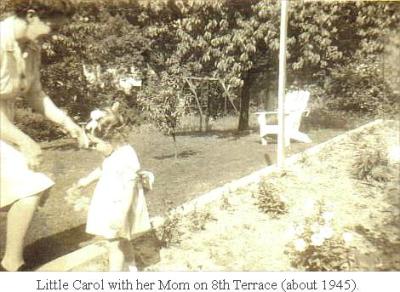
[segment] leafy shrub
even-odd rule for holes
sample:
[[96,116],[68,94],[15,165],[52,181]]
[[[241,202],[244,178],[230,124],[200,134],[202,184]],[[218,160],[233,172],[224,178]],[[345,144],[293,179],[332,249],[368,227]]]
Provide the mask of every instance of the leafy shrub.
[[391,172],[388,164],[387,153],[380,149],[373,149],[361,147],[363,148],[359,149],[355,155],[355,160],[352,166],[352,172],[355,177],[360,180],[370,180],[382,182],[385,182],[389,180],[391,176]]
[[201,211],[196,209],[196,210],[188,215],[187,219],[190,231],[196,231],[205,230],[206,223],[215,218],[213,218],[211,213],[207,211]]
[[54,123],[48,120],[39,114],[34,113],[27,109],[18,109],[16,112],[16,116],[15,118],[17,126],[25,133],[29,136],[34,138],[37,141],[47,141],[63,137],[65,135],[61,129]]
[[266,181],[262,181],[259,186],[258,192],[256,196],[257,200],[257,204],[260,210],[265,213],[270,215],[272,218],[276,218],[283,214],[287,213],[287,207],[285,203],[284,203],[279,195],[281,191],[280,192],[279,188],[272,183]]
[[156,230],[156,235],[159,240],[161,246],[166,247],[177,244],[181,242],[182,237],[186,231],[197,231],[204,230],[205,226],[208,221],[213,219],[211,213],[207,211],[199,210],[195,209],[194,211],[186,215],[181,214],[178,210],[172,210],[167,213],[166,218],[163,225]]
[[371,60],[371,63],[362,63],[360,62],[352,64],[333,70],[331,83],[328,94],[332,95],[327,104],[329,109],[351,111],[357,111],[373,113],[378,113],[383,111],[383,107],[394,103],[394,98],[393,93],[386,87],[384,77],[382,73],[382,65],[378,62]]
[[182,216],[176,212],[172,211],[170,211],[166,214],[164,224],[160,227],[156,229],[156,235],[158,239],[161,246],[166,247],[176,244],[177,244],[181,241],[181,237],[182,233],[180,229],[180,225],[182,220]]

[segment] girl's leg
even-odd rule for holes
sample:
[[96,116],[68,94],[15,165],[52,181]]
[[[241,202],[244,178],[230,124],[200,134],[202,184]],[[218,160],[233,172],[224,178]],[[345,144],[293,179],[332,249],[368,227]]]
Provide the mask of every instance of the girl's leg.
[[1,265],[9,271],[17,271],[24,263],[23,254],[24,242],[25,236],[27,232],[38,204],[40,198],[40,194],[39,194],[21,199],[15,202],[10,208],[7,215],[7,228],[5,252]]
[[109,240],[108,244],[109,254],[109,271],[114,272],[123,271],[124,267],[125,257],[123,250],[122,251],[121,240],[119,239],[115,239],[113,240]]

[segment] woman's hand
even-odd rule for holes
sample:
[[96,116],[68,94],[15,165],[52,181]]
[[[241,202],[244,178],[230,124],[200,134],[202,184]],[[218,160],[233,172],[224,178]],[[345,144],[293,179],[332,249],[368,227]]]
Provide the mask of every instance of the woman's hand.
[[37,143],[32,140],[28,140],[26,141],[20,145],[20,149],[21,151],[24,155],[27,161],[29,168],[33,170],[37,170],[43,160],[41,147]]
[[70,118],[68,118],[64,125],[64,126],[66,130],[70,135],[72,137],[77,139],[79,144],[79,147],[82,148],[88,148],[89,146],[89,140],[84,130],[73,122]]

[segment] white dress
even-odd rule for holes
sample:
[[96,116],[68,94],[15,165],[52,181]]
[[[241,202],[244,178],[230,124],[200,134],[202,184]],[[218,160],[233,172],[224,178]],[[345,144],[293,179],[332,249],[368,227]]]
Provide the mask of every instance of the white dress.
[[[1,38],[0,45],[0,113],[1,119],[7,119],[13,124],[15,112],[15,102],[18,97],[23,97],[38,98],[45,95],[40,82],[40,47],[36,44],[32,42],[22,49],[15,39],[14,32],[14,25],[15,17],[10,17],[0,22],[0,34]],[[24,156],[15,145],[10,142],[5,140],[1,132],[0,135],[0,208],[7,206],[20,199],[37,194],[46,190],[53,186],[54,182],[44,174],[30,170]]]
[[29,169],[26,160],[22,153],[0,139],[0,207],[5,207],[20,199],[40,193],[54,185],[53,181],[43,173],[35,172]]
[[149,230],[151,227],[146,203],[141,182],[137,173],[140,169],[140,164],[135,150],[129,145],[125,145],[118,148],[108,157],[104,161],[102,165],[102,174],[97,184],[91,201],[89,206],[86,232],[92,234],[102,236],[109,239],[116,238],[122,238],[131,239],[134,234],[143,232]]

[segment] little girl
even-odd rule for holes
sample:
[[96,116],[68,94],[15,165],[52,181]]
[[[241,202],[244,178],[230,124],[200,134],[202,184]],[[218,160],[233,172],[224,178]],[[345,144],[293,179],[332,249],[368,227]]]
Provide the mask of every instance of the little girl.
[[[67,192],[67,200],[76,202],[81,189],[98,180],[89,206],[86,230],[87,233],[104,237],[108,241],[109,257],[109,271],[122,271],[127,269],[131,271],[137,271],[134,256],[133,248],[130,242],[133,235],[151,229],[143,188],[151,189],[155,178],[151,172],[141,171],[138,157],[133,147],[120,141],[114,141],[113,145],[100,139],[92,134],[88,134],[89,140],[95,145],[95,149],[104,154],[105,158],[101,167],[97,168],[86,177],[81,179],[71,188]],[[113,121],[114,119],[111,115],[116,113],[119,104],[113,104],[114,111],[104,111],[104,115],[95,121],[104,127],[103,121]]]

